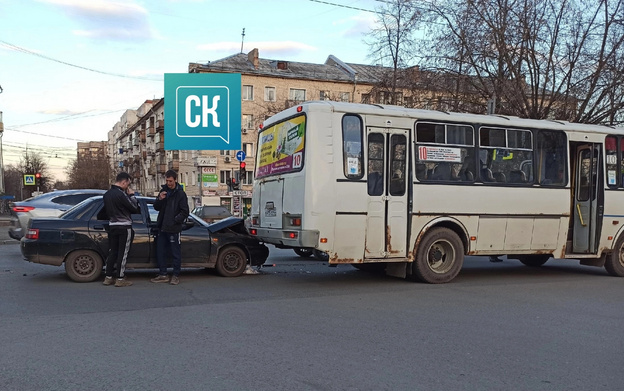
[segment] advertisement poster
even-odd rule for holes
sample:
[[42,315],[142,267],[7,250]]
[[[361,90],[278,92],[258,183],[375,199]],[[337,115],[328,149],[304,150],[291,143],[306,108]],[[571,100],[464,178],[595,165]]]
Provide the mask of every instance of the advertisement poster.
[[299,170],[303,164],[303,159],[305,131],[305,116],[302,115],[266,129],[261,133],[259,147],[260,158],[256,170],[256,177],[258,178],[270,175],[285,173]]

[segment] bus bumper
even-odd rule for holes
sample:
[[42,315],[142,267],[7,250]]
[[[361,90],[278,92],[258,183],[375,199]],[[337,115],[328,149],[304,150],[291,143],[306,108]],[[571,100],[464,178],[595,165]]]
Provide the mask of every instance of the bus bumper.
[[[258,231],[257,232],[256,237],[263,242],[273,244],[279,247],[306,248],[316,248],[319,243],[319,231],[313,230],[288,230],[264,228],[251,226]],[[293,238],[290,237],[291,233],[295,233],[297,237]]]

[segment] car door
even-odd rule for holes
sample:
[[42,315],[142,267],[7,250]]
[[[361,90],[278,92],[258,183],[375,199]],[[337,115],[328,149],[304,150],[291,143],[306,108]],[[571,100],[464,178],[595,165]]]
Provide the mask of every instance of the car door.
[[[128,255],[127,264],[144,264],[150,262],[150,243],[151,239],[149,233],[149,228],[143,213],[132,214],[132,227],[135,233],[133,241]],[[103,200],[99,200],[99,205],[95,208],[95,212],[89,221],[89,233],[91,237],[98,245],[103,254],[107,255],[109,250],[108,232],[109,228],[109,221],[104,219],[99,219],[105,217],[100,212],[103,207]],[[140,206],[144,208],[146,204],[139,202]]]

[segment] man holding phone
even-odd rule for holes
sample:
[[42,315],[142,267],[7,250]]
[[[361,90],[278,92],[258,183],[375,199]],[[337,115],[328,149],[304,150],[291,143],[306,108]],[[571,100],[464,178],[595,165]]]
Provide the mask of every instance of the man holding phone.
[[138,203],[133,191],[130,187],[132,179],[128,173],[124,172],[120,172],[117,176],[115,182],[107,192],[103,196],[105,210],[108,217],[109,223],[108,237],[109,241],[109,253],[106,261],[106,265],[104,285],[111,285],[113,284],[117,287],[125,287],[133,284],[124,278],[125,267],[129,250],[133,240],[134,234],[132,227],[132,221],[131,214],[139,213]]
[[[157,249],[157,258],[159,269],[159,275],[150,280],[155,283],[169,283],[176,286],[179,282],[179,276],[181,269],[181,242],[180,237],[184,222],[189,214],[188,198],[182,187],[177,182],[177,172],[173,170],[168,170],[165,174],[166,184],[162,186],[161,190],[154,203],[154,208],[158,212],[157,223],[158,233],[156,241]],[[173,274],[170,280],[167,274],[167,263],[166,259],[168,251],[171,253],[173,268]]]

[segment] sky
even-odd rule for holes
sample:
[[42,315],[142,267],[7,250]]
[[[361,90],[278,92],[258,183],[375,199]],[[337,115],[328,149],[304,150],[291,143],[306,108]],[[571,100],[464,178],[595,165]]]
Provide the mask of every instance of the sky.
[[107,141],[107,134],[127,109],[137,109],[144,101],[164,97],[164,73],[188,73],[188,63],[207,63],[241,52],[241,40],[244,54],[258,47],[261,58],[314,63],[323,63],[331,54],[348,63],[370,64],[365,36],[375,23],[375,10],[384,4],[382,0],[136,0],[119,1],[98,0],[0,0],[0,110],[3,114],[4,132],[2,139],[3,165],[17,164],[26,151],[39,153],[55,179],[66,180],[65,169],[71,159],[75,159],[77,141]]

